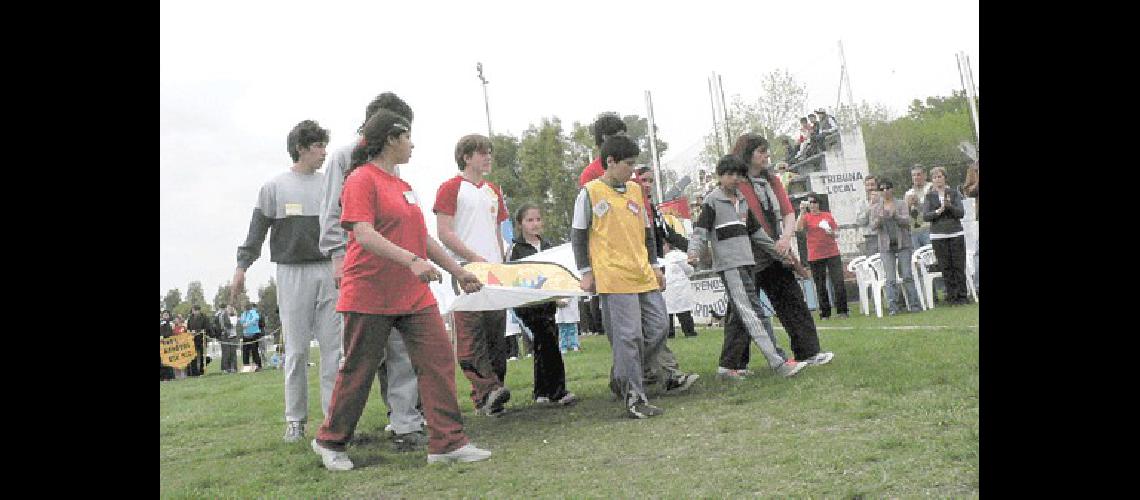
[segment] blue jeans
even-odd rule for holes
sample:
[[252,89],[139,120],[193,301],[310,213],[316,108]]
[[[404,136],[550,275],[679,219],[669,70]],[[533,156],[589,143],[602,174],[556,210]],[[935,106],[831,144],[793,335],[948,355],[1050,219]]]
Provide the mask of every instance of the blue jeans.
[[570,350],[576,350],[580,348],[578,337],[578,325],[575,323],[558,323],[560,343],[560,350],[563,352]]
[[[909,311],[918,312],[922,310],[914,281],[911,263],[912,249],[906,248],[892,252],[888,250],[880,253],[886,281],[885,287],[888,299],[888,312],[897,313],[906,303],[910,304]],[[902,296],[897,288],[896,265],[898,266],[900,275],[903,281],[903,287],[907,302],[903,303]]]
[[804,297],[808,310],[817,310],[818,306],[816,298],[816,293],[814,284],[810,278],[808,279],[798,279],[800,285],[802,289]]

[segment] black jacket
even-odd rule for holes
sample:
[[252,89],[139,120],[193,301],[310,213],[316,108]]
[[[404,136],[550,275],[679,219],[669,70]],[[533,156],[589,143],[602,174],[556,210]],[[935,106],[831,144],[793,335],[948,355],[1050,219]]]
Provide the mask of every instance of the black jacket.
[[923,220],[931,222],[930,234],[950,234],[963,231],[963,227],[960,221],[965,214],[961,194],[954,188],[947,186],[946,191],[947,200],[946,204],[947,208],[942,214],[936,214],[936,210],[942,206],[937,192],[933,187],[929,190],[925,199],[924,210],[922,216]]
[[[540,245],[537,249],[525,239],[520,233],[515,238],[512,243],[509,253],[508,261],[515,261],[535,254],[543,250],[549,249],[552,245],[546,240],[540,236]],[[515,314],[529,323],[531,323],[526,319],[534,315],[549,315],[552,317],[556,313],[557,305],[553,302],[548,302],[531,306],[514,308]]]

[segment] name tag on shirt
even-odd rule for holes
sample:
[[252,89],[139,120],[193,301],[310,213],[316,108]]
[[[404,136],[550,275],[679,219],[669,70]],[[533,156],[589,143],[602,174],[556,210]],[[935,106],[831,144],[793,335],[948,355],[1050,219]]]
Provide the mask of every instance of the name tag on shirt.
[[627,207],[632,213],[636,215],[640,213],[640,208],[638,204],[632,201],[628,201],[627,203]]
[[601,202],[594,206],[593,211],[596,216],[600,218],[607,213],[610,208],[608,201],[602,200]]
[[303,208],[302,204],[298,203],[285,203],[285,216],[303,216]]
[[413,205],[417,205],[417,199],[414,191],[407,191],[403,193],[403,194],[408,204]]

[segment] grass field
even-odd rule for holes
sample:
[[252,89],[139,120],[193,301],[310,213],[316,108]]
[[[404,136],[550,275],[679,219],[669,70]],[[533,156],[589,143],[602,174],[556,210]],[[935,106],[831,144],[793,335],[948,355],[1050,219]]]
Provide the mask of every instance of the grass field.
[[[350,472],[329,473],[308,445],[320,421],[310,421],[304,442],[284,444],[282,371],[220,375],[215,360],[204,377],[160,383],[160,495],[165,498],[467,498],[571,497],[576,498],[865,497],[978,497],[979,437],[978,306],[971,305],[882,318],[860,316],[817,323],[822,347],[837,354],[832,364],[809,368],[789,381],[773,376],[753,345],[752,377],[742,382],[717,381],[715,371],[723,337],[721,329],[699,329],[699,337],[669,340],[684,370],[700,373],[701,379],[685,394],[650,397],[666,414],[649,420],[627,420],[619,403],[612,402],[607,387],[610,353],[605,337],[582,337],[583,351],[566,355],[568,387],[583,400],[569,408],[536,407],[531,402],[532,360],[510,361],[507,382],[513,393],[509,414],[500,418],[475,417],[468,397],[469,384],[457,370],[457,383],[467,431],[473,442],[494,452],[490,461],[427,467],[425,451],[397,453],[383,436],[386,409],[375,387],[348,453],[358,468]],[[310,369],[310,418],[321,418],[315,366]],[[787,334],[777,329],[781,344],[787,349]]]

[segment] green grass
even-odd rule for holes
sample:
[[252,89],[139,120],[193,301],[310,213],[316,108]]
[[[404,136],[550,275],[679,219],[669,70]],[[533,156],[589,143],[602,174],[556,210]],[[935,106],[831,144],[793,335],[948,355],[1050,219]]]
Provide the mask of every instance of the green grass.
[[[809,368],[790,381],[773,377],[753,347],[753,377],[741,382],[717,381],[715,375],[723,331],[701,328],[699,337],[669,340],[684,370],[700,372],[701,378],[687,394],[649,397],[667,413],[651,420],[626,420],[619,404],[611,401],[606,384],[611,354],[604,337],[582,337],[583,352],[566,354],[568,388],[583,399],[571,408],[542,408],[531,405],[532,360],[510,361],[507,382],[513,393],[509,415],[496,419],[474,417],[468,397],[469,383],[456,371],[466,430],[474,442],[495,452],[489,462],[427,467],[424,451],[398,454],[382,436],[386,410],[375,387],[356,433],[361,442],[348,447],[357,470],[328,473],[307,444],[320,422],[310,422],[304,442],[284,444],[282,371],[274,370],[238,375],[219,375],[216,360],[205,377],[160,383],[160,484],[162,497],[179,498],[423,498],[465,498],[570,497],[577,498],[844,497],[978,497],[978,308],[971,305],[882,318],[860,316],[817,323],[822,347],[837,354],[832,364]],[[321,416],[315,366],[310,372],[310,416]],[[786,349],[786,333],[776,330]]]

